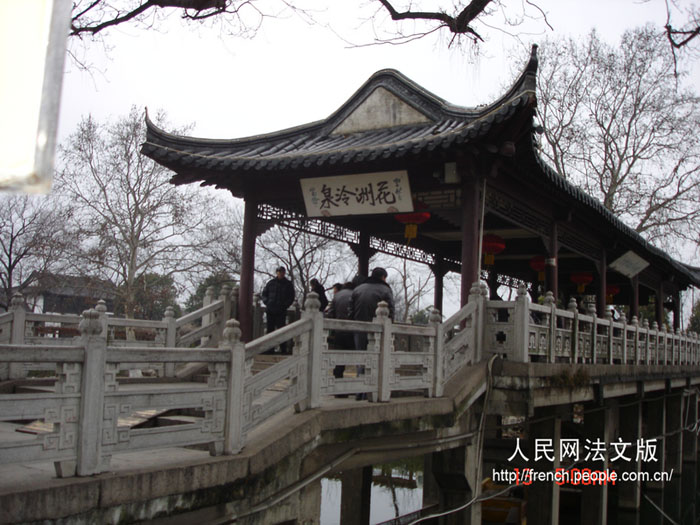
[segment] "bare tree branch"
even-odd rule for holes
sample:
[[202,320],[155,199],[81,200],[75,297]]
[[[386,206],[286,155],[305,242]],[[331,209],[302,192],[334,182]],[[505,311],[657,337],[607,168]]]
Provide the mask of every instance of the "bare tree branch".
[[469,24],[485,11],[484,10],[492,0],[473,0],[467,4],[457,16],[451,16],[444,12],[430,11],[414,11],[408,10],[399,13],[388,0],[379,0],[389,13],[392,19],[397,21],[406,19],[419,20],[432,20],[439,21],[453,33],[458,34],[470,34],[479,40],[483,41],[483,39]]
[[677,84],[685,75],[676,71],[670,52],[655,27],[648,26],[625,32],[618,47],[604,43],[594,31],[583,41],[564,40],[546,43],[542,48],[538,78],[539,103],[538,112],[544,124],[543,153],[561,174],[601,201],[604,206],[649,240],[677,250],[681,241],[700,242],[700,228],[697,200],[700,190],[700,149],[695,138],[700,132],[700,97]]

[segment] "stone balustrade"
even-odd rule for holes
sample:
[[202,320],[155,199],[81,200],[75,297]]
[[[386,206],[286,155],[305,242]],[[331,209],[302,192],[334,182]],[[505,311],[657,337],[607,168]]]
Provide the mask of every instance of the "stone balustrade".
[[[88,475],[109,470],[110,456],[123,452],[189,445],[207,446],[212,455],[237,453],[245,446],[247,433],[283,410],[303,411],[320,407],[324,396],[366,394],[371,402],[389,402],[394,393],[410,391],[433,397],[441,396],[447,384],[461,368],[478,362],[495,353],[514,361],[664,364],[697,364],[699,343],[696,334],[667,333],[662,329],[579,313],[573,304],[566,310],[557,309],[550,296],[543,305],[531,304],[523,288],[513,302],[487,301],[487,291],[479,284],[473,286],[468,304],[442,323],[439,312],[434,311],[427,326],[392,324],[386,303],[380,303],[372,323],[323,318],[317,295],[310,292],[299,320],[244,345],[237,320],[229,319],[220,334],[196,330],[192,340],[207,338],[207,347],[185,348],[172,346],[112,345],[104,313],[96,309],[85,311],[79,322],[80,335],[71,345],[33,344],[0,344],[0,365],[12,366],[36,363],[52,363],[57,375],[50,385],[29,393],[0,393],[0,420],[13,422],[39,420],[53,427],[29,440],[21,439],[0,443],[0,463],[54,460],[58,475]],[[137,366],[160,365],[165,369],[192,362],[206,364],[206,382],[175,381],[151,383],[124,382],[118,378],[125,362]],[[344,332],[367,332],[369,345],[365,351],[333,348],[331,332]],[[252,372],[255,358],[285,342],[293,353],[259,373]],[[138,413],[147,417],[179,413],[177,424],[148,428],[130,423]],[[414,337],[423,342],[410,351],[399,351],[395,346],[396,337]],[[190,322],[194,317],[177,320],[170,314],[163,323],[169,326]],[[333,374],[335,367],[345,365],[347,373],[341,379]],[[215,302],[209,303],[201,315],[213,315]]]

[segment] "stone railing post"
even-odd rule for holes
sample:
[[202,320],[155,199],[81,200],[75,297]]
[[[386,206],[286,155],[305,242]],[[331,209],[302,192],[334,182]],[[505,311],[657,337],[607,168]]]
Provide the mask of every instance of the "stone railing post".
[[222,286],[218,300],[224,301],[223,302],[222,312],[220,320],[222,327],[222,334],[225,327],[227,321],[232,318],[232,304],[231,295],[232,289],[230,285],[226,283]]
[[613,349],[614,345],[613,336],[614,331],[613,326],[613,315],[611,310],[607,309],[605,313],[605,318],[608,325],[607,332],[607,364],[613,364],[614,360]]
[[521,285],[518,289],[517,294],[516,303],[514,311],[514,354],[513,359],[517,362],[529,362],[529,321],[530,317],[529,308],[529,298],[525,286]]
[[478,329],[476,333],[476,342],[477,342],[475,354],[475,363],[479,362],[484,358],[485,348],[487,317],[487,303],[489,296],[489,288],[485,283],[481,282],[479,286],[481,296],[478,305]]
[[[475,310],[473,320],[473,336],[470,343],[474,351],[474,362],[477,363],[481,360],[481,356],[483,351],[482,346],[482,335],[484,331],[485,316],[484,308],[484,304],[481,286],[479,282],[474,282],[471,287],[468,300],[468,304],[475,303]],[[461,329],[465,329],[467,323],[463,320],[460,326]]]
[[676,364],[682,364],[682,353],[683,347],[682,334],[680,328],[676,328],[675,333],[677,338],[678,344],[678,359]]
[[[203,300],[203,307],[209,306],[214,300],[215,290],[214,286],[209,286],[206,290]],[[214,313],[209,313],[204,315],[201,322],[203,327],[207,326],[215,322],[216,317]],[[200,339],[200,346],[204,347],[208,345],[212,337],[207,336]]]
[[389,314],[388,302],[382,301],[378,304],[373,322],[378,323],[382,325],[382,330],[380,336],[379,357],[378,392],[377,401],[382,402],[390,402],[391,388],[390,380],[393,372],[392,368],[391,356],[393,335],[392,330],[393,326]]
[[645,346],[644,350],[645,362],[647,365],[651,364],[650,347],[650,336],[649,323],[648,319],[643,319],[642,327],[645,333]]
[[635,353],[634,360],[635,364],[640,364],[641,360],[640,359],[639,336],[639,321],[637,316],[632,316],[631,323],[633,327],[634,331],[634,345],[633,343],[634,351],[634,355]]
[[[300,319],[301,317],[301,308],[299,302],[295,300],[292,305],[290,309],[287,310],[287,325]],[[319,310],[320,308],[320,299],[319,301]],[[306,302],[304,306],[306,309]],[[318,294],[317,297],[318,299]]]
[[96,303],[95,309],[98,313],[100,324],[102,328],[100,335],[107,338],[108,334],[108,318],[106,314],[107,310],[106,302],[102,298]]
[[307,296],[301,316],[304,319],[310,319],[312,323],[308,339],[307,358],[307,403],[305,408],[316,408],[320,406],[320,392],[322,369],[323,350],[326,343],[323,336],[323,315],[319,308],[321,304],[317,293],[311,291]]
[[598,321],[596,309],[596,305],[593,303],[587,303],[587,315],[592,316],[591,329],[591,364],[596,364],[597,360],[597,329]]
[[106,347],[106,337],[101,335],[102,327],[97,310],[91,309],[83,312],[79,327],[81,335],[80,340],[85,352],[84,356],[80,405],[79,430],[77,462],[77,476],[85,476],[96,474],[108,469],[102,457],[102,429],[103,423]]
[[548,362],[553,364],[556,360],[556,302],[553,295],[553,292],[549,291],[545,294],[544,305],[549,308],[549,312],[546,314],[548,318]]
[[224,454],[231,455],[240,452],[245,443],[245,436],[243,432],[244,402],[244,390],[246,375],[245,352],[245,346],[241,339],[241,332],[238,320],[231,319],[226,322],[226,327],[223,331],[222,337],[219,347],[230,350],[230,369],[227,390],[226,423],[224,439]]
[[255,339],[260,337],[264,334],[263,321],[263,307],[261,303],[261,299],[260,294],[256,293],[253,298],[253,333],[252,338]]
[[441,314],[439,310],[432,308],[429,318],[429,324],[435,331],[433,349],[434,360],[433,377],[433,395],[436,397],[442,397],[444,390],[444,328],[441,322]]
[[[12,345],[20,345],[25,343],[26,310],[24,298],[21,293],[16,293],[11,297],[10,310],[13,314],[10,341]],[[17,379],[26,377],[26,372],[23,363],[9,363],[9,379]]]
[[[163,321],[166,325],[166,329],[165,348],[175,348],[177,345],[177,327],[174,308],[172,306],[168,306],[165,311]],[[164,377],[175,377],[175,363],[170,362],[164,364]]]
[[230,295],[231,299],[231,318],[239,319],[239,298],[240,288],[237,283],[233,288]]
[[661,356],[661,350],[659,340],[659,326],[656,320],[652,322],[651,328],[654,332],[654,344],[656,355],[655,361],[657,365],[660,364],[666,364],[666,357],[665,352],[663,358],[663,362]]
[[571,340],[571,350],[570,363],[578,363],[579,345],[579,315],[577,302],[575,298],[571,296],[567,308],[573,315],[570,334]]

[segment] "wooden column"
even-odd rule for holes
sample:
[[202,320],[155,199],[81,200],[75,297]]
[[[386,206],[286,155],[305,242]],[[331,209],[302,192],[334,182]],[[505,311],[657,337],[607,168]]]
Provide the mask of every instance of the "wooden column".
[[559,248],[558,241],[558,229],[557,224],[555,221],[552,225],[551,234],[549,245],[548,256],[545,260],[545,291],[552,291],[555,299],[558,299],[558,252]]
[[434,308],[442,313],[443,309],[444,281],[444,276],[446,273],[444,266],[444,259],[440,256],[436,256],[435,262],[431,267],[434,277]]
[[664,322],[664,296],[663,283],[659,283],[655,296],[655,319],[659,327],[662,327]]
[[607,270],[606,251],[602,249],[601,258],[598,264],[599,282],[598,291],[596,301],[597,312],[599,317],[605,317],[606,305],[606,290],[607,286],[606,271]]
[[635,316],[639,319],[639,279],[637,275],[631,279],[630,283],[631,287],[630,310],[630,316]]
[[681,321],[680,314],[681,303],[680,298],[680,294],[678,291],[674,291],[673,296],[673,326],[674,330],[678,330],[681,326],[680,321]]
[[365,230],[360,230],[360,242],[356,254],[358,258],[358,274],[367,278],[369,275],[369,260],[371,256],[370,247],[369,245],[370,237],[369,233]]
[[254,280],[255,247],[257,232],[256,228],[257,216],[257,201],[246,196],[245,203],[244,219],[242,241],[241,264],[241,269],[239,293],[239,318],[242,335],[241,339],[245,342],[251,341],[253,331],[253,302]]
[[463,182],[461,199],[462,209],[462,239],[461,262],[461,306],[466,305],[468,301],[471,285],[479,280],[480,237],[482,214],[482,182],[475,174],[473,169],[467,169],[462,165],[460,170]]

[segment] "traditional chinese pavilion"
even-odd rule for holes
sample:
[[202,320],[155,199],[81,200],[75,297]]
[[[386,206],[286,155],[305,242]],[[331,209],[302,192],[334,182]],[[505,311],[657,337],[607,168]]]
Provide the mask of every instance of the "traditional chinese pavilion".
[[[201,139],[168,134],[147,119],[148,133],[141,152],[175,172],[173,184],[199,183],[224,188],[245,201],[240,292],[240,319],[246,339],[250,335],[255,239],[269,225],[277,223],[349,243],[358,257],[360,273],[367,274],[370,256],[380,251],[428,264],[436,276],[435,307],[442,309],[442,278],[448,270],[462,273],[461,298],[465,303],[471,286],[485,269],[491,284],[526,282],[535,290],[539,281],[566,305],[569,295],[596,294],[599,315],[607,302],[629,305],[633,315],[654,296],[657,320],[661,322],[664,306],[674,311],[674,326],[679,327],[680,291],[700,283],[700,270],[678,262],[645,241],[598,202],[555,172],[538,154],[535,117],[537,56],[535,47],[522,74],[502,97],[489,105],[472,108],[457,107],[436,96],[392,69],[376,72],[346,103],[324,120],[268,134],[232,140]],[[488,266],[482,268],[481,253]]]

